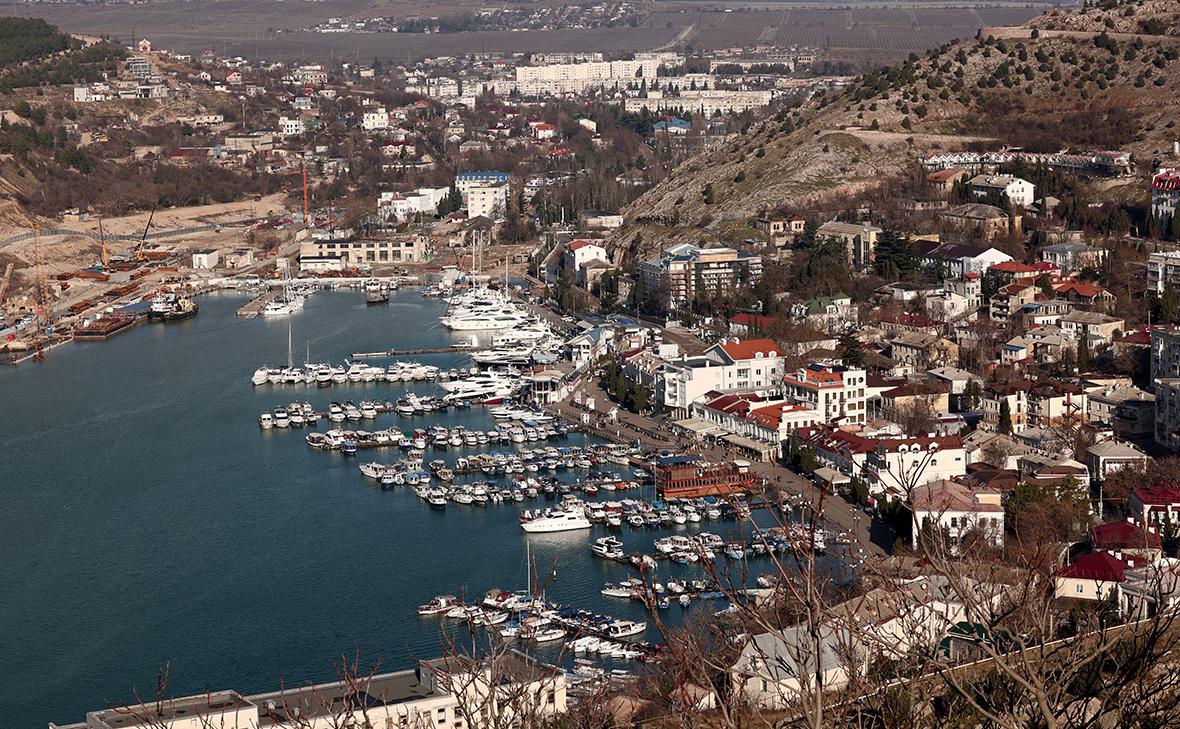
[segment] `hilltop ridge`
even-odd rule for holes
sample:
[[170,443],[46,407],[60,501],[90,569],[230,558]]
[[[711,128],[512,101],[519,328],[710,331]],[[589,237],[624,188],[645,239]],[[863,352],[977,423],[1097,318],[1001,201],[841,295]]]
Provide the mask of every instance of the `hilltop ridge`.
[[926,152],[1018,146],[1037,151],[1121,149],[1132,153],[1141,165],[1164,156],[1180,133],[1174,128],[1180,105],[1180,37],[1141,33],[1117,37],[1101,29],[1109,18],[1115,28],[1146,27],[1171,32],[1173,3],[1157,3],[1164,10],[1152,15],[1137,5],[1135,14],[1126,14],[1127,6],[1045,14],[1018,28],[990,29],[976,38],[953,42],[880,71],[863,74],[842,90],[814,96],[797,109],[782,109],[734,135],[732,140],[691,158],[625,210],[629,224],[611,240],[622,251],[641,232],[647,253],[666,242],[708,239],[746,228],[743,219],[776,208],[793,209],[816,204],[839,205],[867,189],[880,186],[911,172],[918,157]]

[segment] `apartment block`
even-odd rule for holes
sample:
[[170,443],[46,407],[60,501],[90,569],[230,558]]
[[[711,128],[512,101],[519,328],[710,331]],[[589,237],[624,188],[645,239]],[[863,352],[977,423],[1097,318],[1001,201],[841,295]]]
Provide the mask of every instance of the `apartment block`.
[[757,282],[762,274],[762,258],[756,254],[739,252],[730,248],[703,248],[687,243],[667,249],[657,258],[640,264],[638,272],[650,304],[663,311],[670,312],[700,296],[726,296]]

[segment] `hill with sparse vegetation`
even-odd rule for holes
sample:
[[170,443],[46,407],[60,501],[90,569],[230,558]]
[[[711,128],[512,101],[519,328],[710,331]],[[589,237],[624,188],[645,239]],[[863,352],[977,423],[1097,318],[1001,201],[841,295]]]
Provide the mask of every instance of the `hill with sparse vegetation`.
[[[1180,5],[1170,0],[1158,16],[1147,13],[1152,1],[1078,11],[1088,21],[1083,26],[1070,14],[1054,10],[1021,27],[987,29],[976,38],[950,43],[880,71],[866,73],[841,90],[817,95],[798,108],[779,110],[733,135],[732,139],[689,160],[626,209],[631,224],[614,238],[615,246],[626,248],[639,231],[646,252],[672,241],[739,237],[750,216],[776,208],[797,210],[812,204],[839,205],[861,192],[911,175],[918,155],[941,150],[988,149],[1011,145],[1037,151],[1122,149],[1133,153],[1140,166],[1166,155],[1179,134],[1180,38],[1165,34],[1106,32],[1104,18],[1118,19],[1115,27],[1173,28],[1170,12]],[[1159,16],[1163,25],[1149,22]]]

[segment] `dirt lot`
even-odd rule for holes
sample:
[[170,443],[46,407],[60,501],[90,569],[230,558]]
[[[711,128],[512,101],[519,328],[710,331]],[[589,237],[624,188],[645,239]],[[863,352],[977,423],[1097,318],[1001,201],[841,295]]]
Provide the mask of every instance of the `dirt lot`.
[[[279,214],[284,211],[282,194],[275,194],[259,200],[164,210],[155,212],[149,232],[158,232]],[[95,239],[83,235],[42,237],[42,257],[48,273],[53,274],[76,269],[93,263],[100,259],[101,246]],[[159,245],[172,248],[230,247],[245,244],[244,230],[238,226],[215,231],[207,231],[157,239]],[[150,213],[139,213],[123,217],[102,219],[102,231],[107,235],[142,235]],[[6,256],[10,256],[18,263],[17,275],[27,282],[27,275],[35,261],[35,242],[29,238],[0,248]],[[99,220],[92,218],[84,222],[39,221],[43,230],[60,228],[98,234]],[[0,240],[28,232],[31,228],[14,220],[0,219]],[[133,247],[134,242],[116,241],[107,245],[111,253],[121,253]]]

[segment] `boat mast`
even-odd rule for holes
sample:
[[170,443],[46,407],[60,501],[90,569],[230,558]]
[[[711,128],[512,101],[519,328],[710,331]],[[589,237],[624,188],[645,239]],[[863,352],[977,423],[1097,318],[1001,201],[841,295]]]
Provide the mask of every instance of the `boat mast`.
[[288,357],[287,364],[289,369],[293,368],[292,347],[292,333],[291,322],[288,317]]

